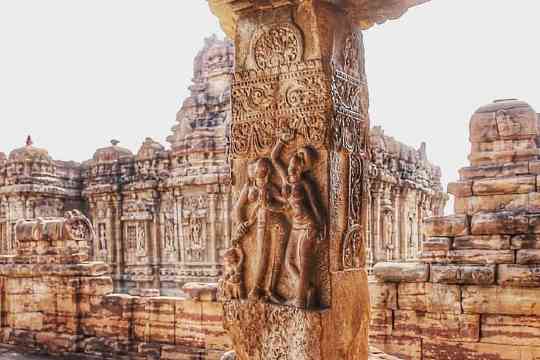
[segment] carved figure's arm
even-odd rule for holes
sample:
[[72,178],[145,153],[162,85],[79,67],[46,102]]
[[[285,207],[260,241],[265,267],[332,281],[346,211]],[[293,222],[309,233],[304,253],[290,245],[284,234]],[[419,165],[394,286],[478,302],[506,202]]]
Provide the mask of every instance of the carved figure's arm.
[[236,221],[240,224],[246,221],[245,218],[245,213],[244,209],[248,199],[249,185],[245,184],[241,191],[240,196],[237,202],[234,207],[233,213],[235,221]]
[[285,211],[288,206],[288,203],[286,198],[284,197],[276,186],[272,184],[269,184],[269,191],[271,196],[272,202],[271,206],[270,207],[271,210],[277,212],[281,212]]
[[278,140],[272,151],[271,155],[271,159],[273,164],[282,180],[282,181],[284,185],[287,181],[287,170],[284,163],[281,161],[280,156],[283,148],[285,144],[282,139],[278,139]]
[[236,266],[238,273],[241,273],[242,271],[242,267],[244,260],[244,251],[239,247],[238,246],[237,251],[239,258],[239,260],[237,266]]

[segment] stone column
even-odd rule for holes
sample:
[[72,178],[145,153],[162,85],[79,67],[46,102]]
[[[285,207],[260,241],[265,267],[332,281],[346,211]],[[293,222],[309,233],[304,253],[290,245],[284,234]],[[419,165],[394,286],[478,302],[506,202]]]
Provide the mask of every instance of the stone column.
[[162,252],[161,250],[162,238],[161,234],[164,232],[160,231],[161,226],[164,222],[161,216],[161,197],[157,191],[154,195],[154,209],[152,223],[152,237],[151,241],[152,253],[152,264],[153,282],[152,286],[156,289],[161,289],[160,276],[160,267],[162,263]]
[[400,204],[399,187],[395,186],[391,192],[393,208],[394,208],[394,220],[393,227],[394,227],[393,231],[394,239],[393,238],[394,246],[394,259],[400,259],[401,246],[400,239],[401,239],[400,234],[399,226],[400,222]]
[[238,13],[236,37],[236,66],[232,89],[233,120],[231,130],[231,151],[233,162],[233,190],[239,198],[234,210],[237,247],[230,248],[225,255],[226,276],[220,285],[225,297],[225,322],[239,359],[367,359],[368,347],[369,308],[362,209],[365,190],[368,128],[368,93],[364,70],[363,36],[339,8],[326,2],[303,1],[282,6],[259,2],[252,9]]
[[382,260],[386,260],[385,248],[382,243],[380,234],[381,232],[381,193],[382,195],[381,187],[381,183],[376,183],[378,184],[373,184],[371,193],[372,193],[373,198],[372,237],[374,245],[375,253],[375,262]]
[[217,220],[217,201],[218,195],[215,193],[208,194],[209,218],[209,225],[210,229],[209,230],[210,234],[209,238],[208,249],[209,255],[208,260],[212,269],[217,268],[217,232],[216,224]]

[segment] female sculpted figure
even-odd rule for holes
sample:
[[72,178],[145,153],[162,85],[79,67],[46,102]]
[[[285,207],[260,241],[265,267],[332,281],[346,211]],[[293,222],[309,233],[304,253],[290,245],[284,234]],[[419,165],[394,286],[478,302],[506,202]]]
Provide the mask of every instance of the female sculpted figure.
[[[256,256],[255,283],[253,288],[249,293],[248,297],[254,300],[258,299],[275,302],[280,302],[279,298],[274,292],[277,280],[283,259],[288,227],[286,219],[283,213],[285,202],[276,186],[271,183],[270,179],[272,167],[270,160],[266,158],[261,158],[248,165],[248,180],[242,190],[234,211],[238,222],[237,234],[233,245],[238,245],[239,240],[246,234],[252,225],[256,225],[255,237],[256,245]],[[255,204],[253,211],[246,217],[244,209],[249,202]]]
[[306,147],[300,148],[292,157],[287,168],[281,160],[280,155],[285,144],[293,138],[294,134],[290,131],[286,131],[280,137],[271,154],[272,161],[282,179],[282,195],[286,199],[291,212],[292,222],[292,228],[286,252],[285,264],[294,281],[294,297],[291,301],[291,304],[300,308],[305,308],[309,306],[309,293],[312,288],[312,279],[314,252],[322,221],[315,195],[315,189],[304,177],[305,173],[310,167],[312,159],[311,149]]

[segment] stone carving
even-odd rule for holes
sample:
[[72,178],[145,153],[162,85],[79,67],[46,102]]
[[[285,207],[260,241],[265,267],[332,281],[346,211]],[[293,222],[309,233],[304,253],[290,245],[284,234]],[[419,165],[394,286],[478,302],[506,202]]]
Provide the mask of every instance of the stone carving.
[[366,262],[365,258],[366,256],[364,244],[363,234],[363,230],[361,225],[353,225],[349,230],[346,236],[344,241],[343,260],[342,259],[344,269],[356,269],[363,268]]
[[[77,248],[86,250],[89,244],[94,238],[93,228],[89,220],[81,213],[77,210],[66,212],[64,218],[40,218],[29,220],[19,220],[14,227],[18,249],[34,249],[40,251],[46,251],[49,247],[58,242],[64,242],[69,241],[74,243]],[[40,244],[43,242],[47,244]]]
[[359,75],[360,69],[360,57],[359,55],[360,51],[359,47],[360,41],[356,32],[352,32],[346,37],[345,41],[343,53],[343,71],[353,76]]
[[316,190],[314,186],[306,177],[306,173],[310,170],[314,160],[314,150],[308,147],[299,148],[289,161],[287,168],[280,158],[284,146],[293,139],[294,134],[291,130],[283,132],[272,152],[272,161],[281,179],[282,185],[282,195],[286,200],[290,210],[292,226],[287,247],[285,259],[285,265],[288,271],[292,275],[294,284],[292,304],[301,308],[306,308],[312,304],[314,288],[313,282],[317,242],[321,231],[325,226],[321,212],[321,206],[316,199]]
[[253,157],[271,149],[277,139],[277,131],[286,127],[294,129],[299,139],[306,144],[321,144],[326,138],[325,112],[329,106],[328,98],[322,95],[328,90],[320,62],[312,61],[299,63],[293,67],[286,68],[284,72],[276,73],[256,72],[257,77],[253,77],[250,72],[235,74],[234,86],[232,91],[234,120],[231,126],[231,151],[234,156],[244,156],[251,153]]
[[138,223],[136,227],[136,235],[137,253],[143,256],[146,252],[146,236],[145,223]]
[[300,61],[302,57],[303,47],[302,35],[299,29],[291,23],[272,24],[270,27],[262,27],[255,35],[253,39],[252,52],[252,57],[258,68],[263,69],[274,68]]
[[106,228],[106,224],[101,223],[99,224],[98,225],[98,250],[102,250],[106,251],[107,249],[107,241]]
[[[238,224],[235,244],[248,232],[249,228],[255,225],[255,239],[257,246],[257,263],[255,273],[255,284],[248,294],[251,299],[264,299],[274,301],[278,301],[274,291],[283,260],[288,228],[283,212],[284,210],[285,200],[276,186],[270,182],[272,174],[272,164],[269,158],[261,158],[248,165],[248,181],[243,188],[235,208],[235,213]],[[245,211],[247,203],[252,203],[256,206],[247,217]]]
[[218,286],[221,298],[226,300],[239,299],[245,298],[242,268],[244,260],[244,254],[241,248],[237,245],[226,251],[223,258],[224,266],[224,273],[222,278],[219,282]]

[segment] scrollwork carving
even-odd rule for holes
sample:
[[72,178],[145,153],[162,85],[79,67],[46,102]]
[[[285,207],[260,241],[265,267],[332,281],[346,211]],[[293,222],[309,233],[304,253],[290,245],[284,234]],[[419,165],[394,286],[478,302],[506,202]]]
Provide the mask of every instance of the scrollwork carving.
[[355,269],[362,268],[365,264],[365,255],[363,230],[361,225],[353,225],[349,230],[345,237],[343,249],[343,269]]

